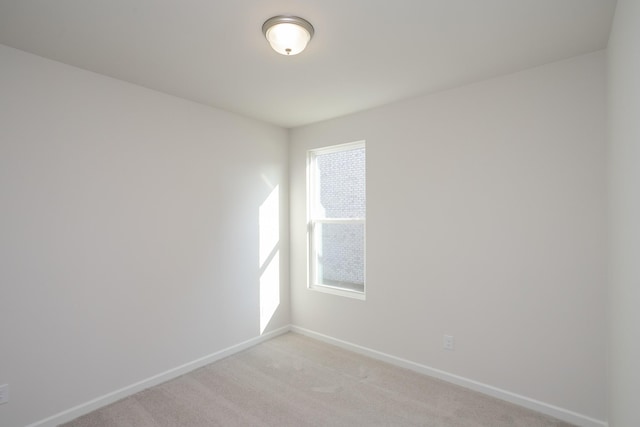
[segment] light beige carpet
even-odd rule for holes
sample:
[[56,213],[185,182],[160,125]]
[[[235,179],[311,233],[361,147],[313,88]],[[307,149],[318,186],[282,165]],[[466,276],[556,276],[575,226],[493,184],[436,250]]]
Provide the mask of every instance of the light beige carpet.
[[457,426],[518,427],[567,426],[571,425],[544,415],[438,380],[381,362],[293,333],[288,333],[168,382],[141,392],[67,423],[63,427],[81,427],[134,426],[138,427],[165,426],[279,426]]

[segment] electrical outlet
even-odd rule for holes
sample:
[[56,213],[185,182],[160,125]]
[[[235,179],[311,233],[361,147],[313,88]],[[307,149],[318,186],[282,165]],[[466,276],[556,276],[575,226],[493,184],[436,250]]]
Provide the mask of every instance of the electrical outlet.
[[455,348],[454,341],[454,337],[450,335],[444,335],[443,338],[443,348],[447,350],[453,351]]
[[0,385],[0,404],[3,404],[8,403],[9,399],[9,385],[7,384],[3,384],[5,385]]

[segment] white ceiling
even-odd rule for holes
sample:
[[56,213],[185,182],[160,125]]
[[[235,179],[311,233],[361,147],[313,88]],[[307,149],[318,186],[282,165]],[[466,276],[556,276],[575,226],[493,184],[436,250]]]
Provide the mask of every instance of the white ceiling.
[[[205,104],[235,112],[286,127],[294,127],[351,113],[402,99],[469,83],[605,48],[615,6],[614,0],[0,0],[0,43],[65,63]],[[316,34],[305,52],[293,57],[280,56],[271,49],[261,33],[262,22],[277,14],[301,15],[315,26]]]

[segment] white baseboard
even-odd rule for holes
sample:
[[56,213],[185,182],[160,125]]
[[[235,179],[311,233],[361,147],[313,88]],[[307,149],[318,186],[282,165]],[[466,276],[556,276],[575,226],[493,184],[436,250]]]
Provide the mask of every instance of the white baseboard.
[[379,360],[449,382],[503,400],[513,403],[582,427],[608,427],[608,423],[580,414],[485,384],[424,365],[341,340],[303,328],[296,326],[286,326],[260,336],[248,340],[135,383],[79,405],[32,424],[26,427],[54,427],[124,398],[143,390],[173,379],[194,370],[239,352],[282,334],[291,331]]
[[290,331],[290,326],[286,326],[275,330],[203,357],[166,371],[99,397],[79,405],[27,426],[28,427],[55,427],[60,424],[71,420],[148,388],[170,380],[204,366],[239,352],[282,334]]
[[370,357],[379,360],[452,383],[529,409],[533,410],[582,427],[607,427],[609,423],[568,410],[523,396],[466,378],[424,365],[341,340],[303,328],[296,326],[291,326],[291,331]]

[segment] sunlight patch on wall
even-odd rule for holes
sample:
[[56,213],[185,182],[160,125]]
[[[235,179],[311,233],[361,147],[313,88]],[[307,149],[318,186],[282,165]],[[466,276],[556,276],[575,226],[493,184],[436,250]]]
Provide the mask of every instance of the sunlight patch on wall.
[[259,257],[260,279],[260,333],[262,334],[271,320],[277,309],[280,303],[280,277],[279,244],[280,229],[279,224],[280,220],[279,209],[279,186],[275,186],[267,198],[260,207],[259,212]]
[[271,319],[275,313],[280,303],[280,288],[279,265],[279,251],[276,251],[260,277],[260,333],[262,334],[265,330]]

